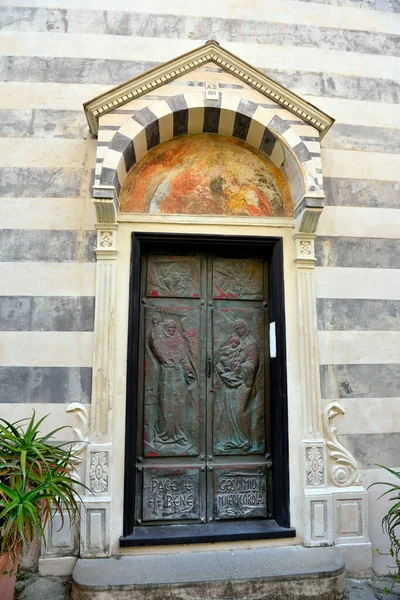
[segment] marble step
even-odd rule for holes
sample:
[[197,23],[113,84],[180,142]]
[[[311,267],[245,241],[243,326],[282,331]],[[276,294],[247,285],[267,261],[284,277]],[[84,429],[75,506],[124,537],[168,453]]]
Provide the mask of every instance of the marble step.
[[98,559],[78,559],[73,573],[72,600],[269,600],[344,600],[344,563],[340,551],[334,547],[306,548],[299,546],[282,547],[229,550],[200,551],[192,552],[187,550],[165,554],[139,555]]

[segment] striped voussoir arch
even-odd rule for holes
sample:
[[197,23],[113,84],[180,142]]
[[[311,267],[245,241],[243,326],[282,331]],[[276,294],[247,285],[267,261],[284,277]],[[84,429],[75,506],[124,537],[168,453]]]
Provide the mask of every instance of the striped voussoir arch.
[[[105,154],[100,176],[95,180],[95,185],[109,189],[110,197],[114,187],[118,198],[125,178],[130,169],[153,147],[178,136],[190,133],[214,133],[239,138],[265,153],[279,167],[284,167],[285,156],[283,146],[288,146],[295,155],[298,161],[311,176],[317,187],[317,175],[311,154],[304,143],[288,122],[260,105],[249,100],[233,98],[221,92],[219,101],[206,101],[203,94],[187,93],[165,98],[145,107],[127,119],[114,135]],[[107,193],[104,189],[101,194],[104,198]]]

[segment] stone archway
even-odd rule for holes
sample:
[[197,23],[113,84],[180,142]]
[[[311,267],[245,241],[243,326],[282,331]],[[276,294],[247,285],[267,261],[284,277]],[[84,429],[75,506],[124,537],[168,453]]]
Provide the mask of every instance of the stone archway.
[[211,103],[201,94],[189,93],[173,96],[165,100],[152,103],[128,118],[113,136],[102,161],[101,171],[95,180],[93,192],[99,222],[114,222],[119,209],[119,197],[121,188],[130,169],[150,150],[157,145],[178,136],[193,133],[214,133],[241,139],[266,155],[284,172],[289,183],[296,210],[298,206],[305,197],[323,198],[322,183],[310,151],[289,122],[278,114],[244,98],[239,100],[230,98],[227,94],[221,93],[219,101]]

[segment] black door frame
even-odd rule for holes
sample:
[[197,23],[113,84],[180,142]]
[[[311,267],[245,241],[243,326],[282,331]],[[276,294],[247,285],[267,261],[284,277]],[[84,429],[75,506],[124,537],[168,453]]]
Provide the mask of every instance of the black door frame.
[[[284,295],[283,240],[277,237],[268,237],[147,233],[133,232],[132,237],[131,254],[127,370],[127,387],[125,449],[124,524],[123,535],[120,539],[120,546],[140,546],[242,540],[294,537],[296,533],[290,525],[289,496],[288,420],[285,318]],[[135,526],[136,442],[138,387],[138,363],[141,255],[147,251],[160,252],[171,251],[172,246],[176,249],[201,249],[215,252],[227,247],[242,248],[244,253],[254,250],[263,254],[269,265],[269,323],[275,322],[276,338],[276,357],[270,359],[271,413],[271,434],[273,466],[273,519],[229,521],[200,524]]]

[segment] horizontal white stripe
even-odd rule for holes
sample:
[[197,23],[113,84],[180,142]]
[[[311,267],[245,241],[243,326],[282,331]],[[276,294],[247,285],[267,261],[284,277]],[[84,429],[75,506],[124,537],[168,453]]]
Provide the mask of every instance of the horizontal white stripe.
[[383,208],[350,207],[334,206],[326,206],[323,210],[318,226],[317,235],[335,236],[370,237],[395,239],[399,238],[400,226],[400,202],[399,209]]
[[320,357],[321,364],[373,364],[400,363],[400,332],[396,331],[319,331]]
[[[171,0],[164,2],[157,0],[147,0],[140,6],[142,12],[175,15],[199,16],[248,20],[262,20],[279,23],[286,23],[310,25],[359,30],[380,31],[390,33],[400,33],[400,25],[391,13],[350,7],[279,0],[265,0],[261,3],[255,2],[238,3],[231,0],[218,0],[218,2],[188,2],[184,0]],[[53,7],[59,9],[82,9],[82,0],[2,0],[3,6]],[[84,7],[88,10],[110,10],[110,0],[86,0]],[[133,11],[139,8],[135,3],[127,5],[126,0],[113,0],[112,11],[126,11],[128,6]]]
[[[364,434],[371,433],[375,434],[397,432],[400,430],[400,398],[392,397],[388,398],[342,398],[338,400],[345,410],[345,415],[336,421],[336,425],[340,434]],[[337,397],[329,400],[323,400],[327,404],[333,401],[337,401]]]
[[0,365],[5,366],[79,367],[92,367],[92,352],[93,332],[16,332],[0,331]]
[[396,271],[392,269],[342,268],[344,267],[318,267],[315,269],[316,279],[316,296],[322,298],[339,298],[400,300],[400,271]]
[[58,167],[79,168],[83,166],[90,146],[96,146],[96,140],[83,140],[52,138],[48,139],[32,138],[0,138],[0,167]]
[[90,197],[76,198],[2,198],[0,200],[0,221],[2,229],[41,229],[62,230],[93,229],[94,223],[97,221],[93,202]]
[[[0,55],[105,59],[112,60],[167,61],[198,47],[204,40],[168,39],[168,44],[161,38],[154,38],[127,36],[102,35],[100,40],[97,34],[48,33],[0,32]],[[230,51],[256,67],[262,68],[298,70],[299,65],[306,65],[307,71],[312,72],[337,73],[347,75],[393,79],[397,77],[400,70],[400,58],[316,48],[229,42],[224,45]]]
[[[92,98],[109,90],[111,85],[22,82],[0,82],[0,109],[17,109],[24,110],[31,109],[70,110],[83,111],[82,104]],[[308,101],[335,117],[337,123],[351,123],[356,125],[400,128],[400,104],[393,104],[313,96],[302,96]],[[105,115],[102,119],[106,125],[120,125],[127,119],[129,115],[117,113]],[[314,130],[308,127],[295,129],[301,135],[311,135]],[[148,98],[135,100],[134,106],[139,109],[148,103]],[[188,92],[188,86],[181,85],[174,88],[173,93]],[[167,93],[168,86],[154,91],[154,95]],[[243,90],[237,90],[240,96],[244,94]],[[225,79],[225,74],[221,74],[221,81]],[[193,78],[195,73],[190,73]],[[232,90],[233,94],[236,90]]]
[[23,110],[30,109],[71,110],[83,111],[83,103],[109,90],[113,86],[109,85],[89,84],[80,84],[24,82],[0,82],[0,109],[19,109]]
[[336,177],[362,179],[389,180],[400,180],[400,154],[394,154],[371,152],[325,149],[322,148],[322,157],[323,173],[324,177]]
[[27,295],[50,296],[95,296],[95,277],[96,263],[54,263],[44,262],[0,263],[1,295]]
[[303,95],[303,98],[335,118],[336,123],[343,123],[370,127],[371,126],[381,127],[400,128],[400,104],[383,103],[346,99],[325,97],[317,96]]
[[[56,429],[63,426],[69,427],[56,433],[53,439],[65,441],[77,440],[77,436],[71,427],[77,427],[82,428],[82,424],[79,419],[76,412],[66,412],[67,404],[61,403],[44,403],[36,402],[34,403],[0,403],[0,410],[2,415],[6,415],[7,421],[14,422],[21,419],[29,418],[34,410],[37,420],[47,416],[40,429],[42,434],[47,434]],[[90,410],[90,404],[81,404],[89,410]]]

